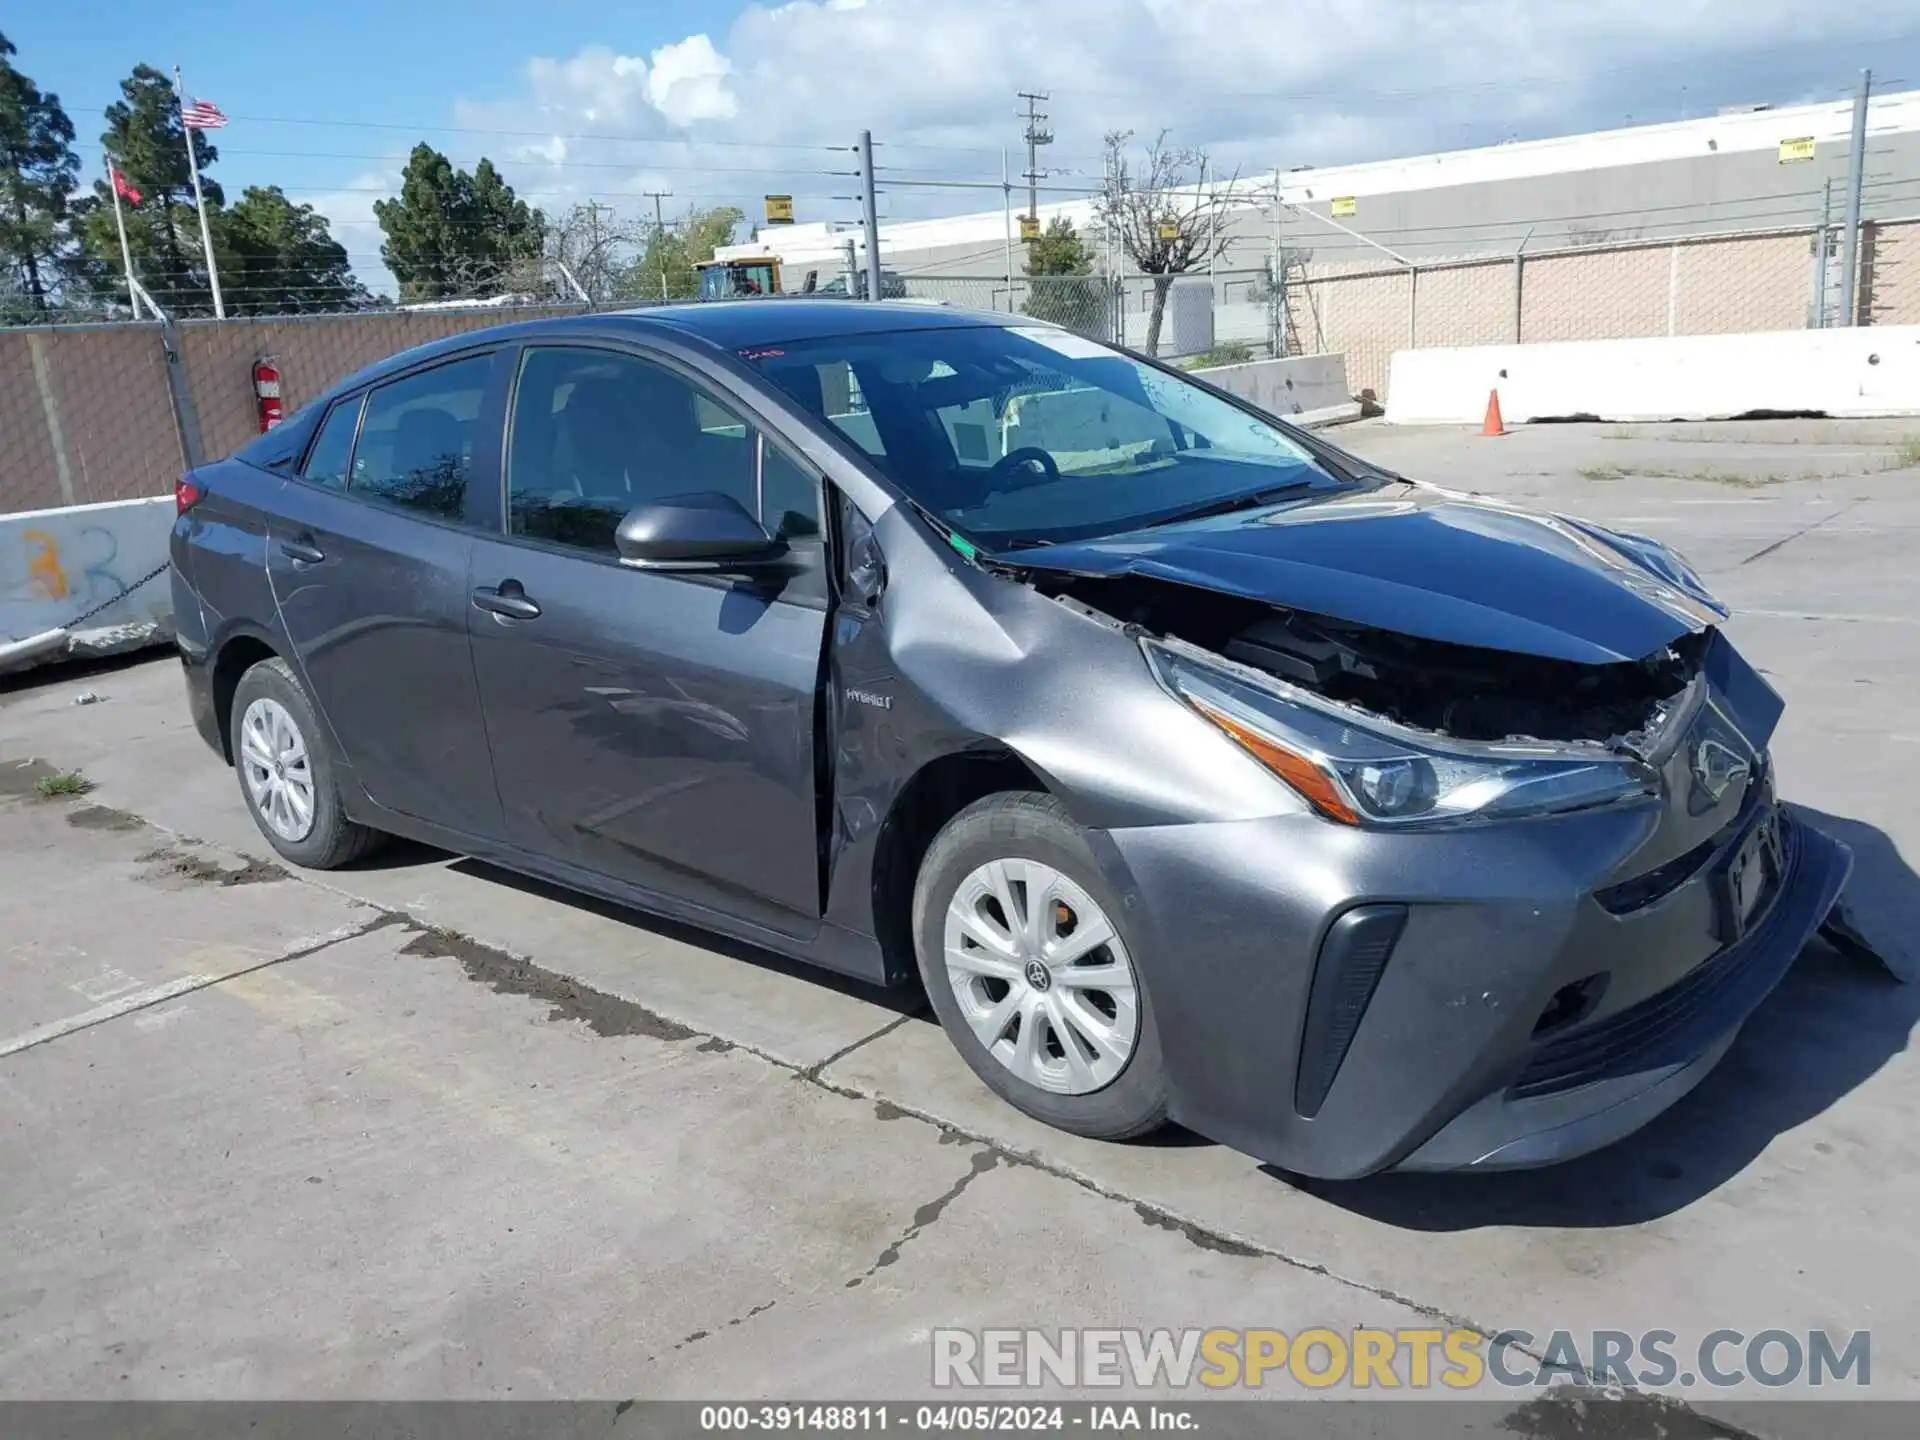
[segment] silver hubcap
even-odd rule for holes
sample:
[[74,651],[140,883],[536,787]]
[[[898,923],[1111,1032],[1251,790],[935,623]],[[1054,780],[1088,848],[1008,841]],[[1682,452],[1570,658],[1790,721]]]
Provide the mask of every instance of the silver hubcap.
[[943,945],[947,977],[965,1020],[988,1051],[1019,1078],[1047,1092],[1076,1095],[1091,1093],[1111,1083],[1126,1066],[1138,1038],[1138,992],[1129,956],[1109,920],[1081,887],[1052,867],[1033,860],[1007,858],[979,866],[963,880],[946,912]]
[[246,787],[255,809],[276,836],[297,844],[310,834],[315,820],[315,787],[307,748],[292,715],[278,702],[265,696],[250,703],[241,721],[241,763]]

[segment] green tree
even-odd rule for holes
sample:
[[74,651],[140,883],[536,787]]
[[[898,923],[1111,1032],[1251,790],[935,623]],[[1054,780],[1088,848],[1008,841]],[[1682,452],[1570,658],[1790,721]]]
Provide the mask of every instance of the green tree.
[[56,94],[42,93],[34,82],[14,68],[9,59],[17,51],[4,34],[0,34],[0,260],[9,272],[5,288],[14,297],[0,303],[10,309],[46,313],[65,266],[65,233],[80,160],[73,146],[75,131]]
[[381,255],[399,283],[401,300],[411,302],[492,295],[509,288],[539,266],[546,226],[543,214],[519,199],[488,159],[483,158],[471,174],[455,167],[447,157],[423,142],[411,151],[398,198],[376,202],[373,210],[385,236]]
[[309,205],[292,203],[278,186],[249,187],[237,204],[222,213],[217,237],[223,289],[230,314],[285,314],[353,309],[367,301],[367,292],[353,275],[347,252],[331,235],[326,218]]
[[1094,254],[1071,221],[1063,217],[1055,217],[1043,232],[1027,244],[1026,274],[1030,276],[1084,276],[1092,273],[1094,266]]
[[[210,306],[210,288],[194,207],[187,146],[192,143],[210,216],[223,202],[221,187],[206,174],[219,155],[203,131],[182,128],[173,81],[157,69],[141,63],[121,83],[122,98],[106,108],[107,128],[101,138],[105,153],[142,197],[138,206],[122,201],[130,250],[140,282],[164,307],[181,312]],[[98,264],[97,273],[119,274],[121,266],[109,181],[104,177],[94,183],[95,204],[85,207],[79,228],[84,247]]]
[[1107,338],[1111,327],[1111,300],[1107,281],[1093,277],[1094,259],[1092,250],[1067,218],[1055,217],[1041,234],[1027,243],[1026,273],[1030,278],[1029,295],[1022,309],[1025,314],[1098,338]]
[[717,247],[732,243],[736,228],[744,221],[744,211],[728,205],[703,209],[691,208],[685,216],[665,227],[655,227],[648,232],[642,250],[628,274],[627,293],[635,299],[687,299],[699,296],[697,265],[712,258]]

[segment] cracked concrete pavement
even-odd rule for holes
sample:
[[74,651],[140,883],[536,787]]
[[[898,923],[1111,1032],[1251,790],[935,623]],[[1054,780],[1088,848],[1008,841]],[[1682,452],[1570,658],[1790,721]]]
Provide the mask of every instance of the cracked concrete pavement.
[[[1387,1178],[1349,1187],[1297,1183],[1178,1131],[1156,1144],[1114,1147],[1055,1134],[1007,1110],[964,1069],[914,994],[880,993],[752,950],[419,847],[396,846],[362,868],[320,877],[281,869],[187,720],[174,662],[168,657],[0,691],[0,1205],[10,1242],[0,1262],[0,1396],[19,1397],[917,1396],[928,1392],[931,1327],[1476,1325],[1551,1330],[1873,1329],[1874,1395],[1920,1395],[1913,1241],[1916,993],[1815,944],[1702,1089],[1638,1138],[1561,1170],[1521,1176]],[[1677,542],[1740,613],[1733,631],[1790,701],[1777,751],[1786,795],[1857,850],[1856,911],[1875,943],[1910,945],[1920,926],[1912,772],[1920,633],[1910,579],[1920,475],[1873,468],[1893,439],[1885,427],[1545,427],[1489,443],[1456,431],[1348,430],[1354,448],[1428,478],[1549,504]],[[1760,484],[1578,473],[1601,466],[1806,473]],[[26,762],[87,775],[91,794],[43,801]],[[1812,1433],[1779,1410],[1765,1433]]]

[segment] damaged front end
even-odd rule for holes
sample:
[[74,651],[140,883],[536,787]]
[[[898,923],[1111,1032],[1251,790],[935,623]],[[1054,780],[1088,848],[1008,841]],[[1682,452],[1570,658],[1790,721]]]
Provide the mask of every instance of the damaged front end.
[[1135,576],[1052,580],[1052,592],[1110,615],[1133,629],[1161,685],[1236,742],[1328,819],[1349,825],[1436,826],[1634,803],[1660,795],[1660,766],[1706,700],[1703,659],[1715,632],[1695,630],[1641,660],[1599,664],[1488,650],[1396,633],[1247,599]]

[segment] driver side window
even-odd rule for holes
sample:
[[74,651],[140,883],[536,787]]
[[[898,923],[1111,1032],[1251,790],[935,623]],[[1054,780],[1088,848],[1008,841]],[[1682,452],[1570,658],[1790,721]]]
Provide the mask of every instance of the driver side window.
[[613,556],[615,530],[626,513],[640,503],[709,490],[728,495],[752,515],[758,513],[757,434],[734,410],[682,376],[628,354],[583,348],[543,347],[526,352],[515,391],[508,459],[508,532]]

